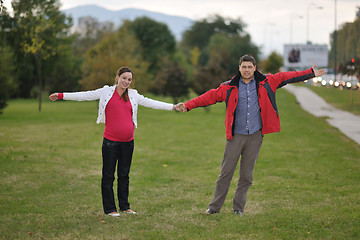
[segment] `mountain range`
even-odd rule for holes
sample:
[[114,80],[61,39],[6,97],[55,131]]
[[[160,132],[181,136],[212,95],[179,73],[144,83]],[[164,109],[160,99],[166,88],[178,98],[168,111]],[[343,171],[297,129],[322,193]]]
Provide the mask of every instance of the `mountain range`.
[[173,34],[177,41],[180,41],[182,37],[182,33],[191,27],[194,22],[194,20],[185,17],[168,15],[166,14],[139,9],[133,8],[128,8],[120,10],[111,10],[101,7],[97,5],[83,5],[63,10],[61,11],[68,16],[72,16],[74,24],[77,27],[79,18],[89,16],[96,18],[100,22],[110,21],[114,23],[115,27],[121,26],[123,20],[128,20],[132,21],[137,18],[146,16],[158,22],[166,24],[169,28],[169,29]]

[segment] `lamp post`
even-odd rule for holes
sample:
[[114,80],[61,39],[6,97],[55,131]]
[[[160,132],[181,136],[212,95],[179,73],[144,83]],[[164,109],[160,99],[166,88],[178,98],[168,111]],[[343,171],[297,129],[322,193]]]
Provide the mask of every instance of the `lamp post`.
[[304,17],[300,15],[291,15],[290,20],[290,43],[292,43],[292,39],[293,25],[293,20],[296,19],[301,19]]
[[335,12],[334,16],[335,14],[334,20],[335,18],[335,23],[334,40],[333,44],[334,46],[334,70],[333,68],[334,74],[334,80],[336,83],[337,79],[337,68],[336,70],[337,66],[337,0],[335,0]]
[[268,26],[272,27],[276,26],[276,24],[271,22],[267,22],[265,23],[264,32],[264,54],[266,54],[265,51],[266,53],[268,42],[268,36],[267,38],[268,32]]
[[272,53],[274,49],[272,45],[273,41],[273,35],[278,35],[281,33],[278,31],[274,31],[270,32],[270,39],[269,50],[269,54],[270,54]]
[[309,34],[309,12],[311,8],[318,9],[320,10],[324,8],[323,7],[315,5],[316,4],[312,3],[308,6],[307,11],[307,36],[306,34],[307,43],[310,43]]

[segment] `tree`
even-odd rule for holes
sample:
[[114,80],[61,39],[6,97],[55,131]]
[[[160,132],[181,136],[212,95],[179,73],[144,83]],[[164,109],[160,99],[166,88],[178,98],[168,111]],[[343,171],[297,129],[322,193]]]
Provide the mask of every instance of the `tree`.
[[155,86],[154,84],[156,90],[153,90],[153,92],[167,96],[172,96],[174,104],[178,103],[179,98],[183,97],[188,95],[189,86],[189,82],[187,78],[187,74],[185,68],[181,67],[179,63],[172,61],[167,61],[163,65],[161,69],[158,73],[156,77]]
[[217,88],[221,82],[228,80],[229,76],[227,69],[229,65],[229,54],[225,51],[216,51],[214,50],[210,56],[211,56],[209,64],[206,66],[199,66],[195,71],[193,77],[192,86],[194,91],[199,95],[200,95],[213,88]]
[[[245,54],[252,54],[256,59],[259,53],[259,48],[251,42],[251,38],[249,34],[244,31],[245,25],[240,18],[236,19],[228,18],[224,18],[218,15],[216,15],[194,23],[194,25],[189,30],[185,32],[181,45],[188,56],[189,62],[193,63],[193,72],[195,76],[192,77],[194,86],[199,89],[196,82],[199,77],[203,76],[204,72],[207,69],[213,71],[213,74],[220,74],[216,76],[218,79],[227,76],[233,75],[239,70],[237,68],[240,57]],[[222,62],[226,60],[228,64],[223,66],[223,69],[215,71],[213,68],[216,66],[213,59],[219,59],[219,55]]]
[[0,114],[2,114],[2,110],[7,106],[7,101],[9,98],[12,92],[15,90],[16,86],[14,82],[14,73],[15,67],[13,61],[13,55],[12,51],[10,47],[5,45],[6,46],[0,46],[0,100]]
[[167,25],[162,23],[157,22],[149,18],[145,17],[135,19],[133,22],[124,22],[123,26],[127,27],[129,31],[133,33],[140,44],[140,50],[144,60],[150,63],[149,72],[155,75],[161,67],[161,58],[168,57],[174,54],[176,49],[176,44],[175,37],[171,33]]
[[[41,89],[45,83],[37,84],[36,77],[42,76],[44,80],[48,79],[50,74],[56,65],[56,54],[60,52],[68,33],[72,23],[70,18],[61,13],[59,9],[60,3],[56,0],[13,0],[12,5],[14,12],[13,18],[15,23],[12,30],[11,41],[9,41],[12,45],[15,54],[18,84],[22,88],[18,88],[16,96],[21,97],[30,97],[33,90],[37,87]],[[41,69],[41,64],[46,64],[51,62],[46,69]]]
[[215,56],[209,56],[213,53],[219,52],[223,52],[223,56],[227,55],[228,61],[227,59],[228,66],[223,65],[226,74],[233,75],[238,72],[238,66],[240,57],[246,54],[251,54],[256,60],[259,52],[259,48],[252,43],[251,42],[250,35],[245,33],[241,35],[236,35],[221,33],[217,33],[212,36],[206,49],[206,52],[209,57],[210,61]]
[[355,58],[349,59],[349,60],[345,62],[340,64],[339,67],[339,73],[346,75],[351,75],[349,76],[355,75],[358,77],[360,77],[360,56],[359,58]]
[[51,61],[45,61],[43,65],[43,69],[52,69],[48,72],[45,72],[47,89],[50,93],[55,92],[74,91],[78,91],[80,88],[79,80],[80,82],[82,76],[81,67],[83,60],[83,56],[77,55],[72,45],[75,35],[65,39],[62,43],[61,49],[56,55],[52,57]]
[[274,74],[278,72],[279,72],[280,67],[283,65],[283,57],[275,52],[272,52],[268,57],[268,58],[261,63],[261,68],[264,73],[270,73]]
[[101,25],[98,21],[98,19],[89,16],[81,18],[79,20],[81,19],[80,30],[78,31],[74,34],[75,38],[74,37],[73,45],[76,55],[83,56],[85,56],[87,51],[88,50],[97,43],[99,42],[106,36],[110,33],[113,32],[114,24],[112,23],[107,24],[108,28],[104,27],[101,27]]
[[135,74],[134,81],[138,90],[145,91],[149,88],[150,83],[149,82],[147,71],[149,64],[143,60],[142,56],[138,50],[140,45],[136,38],[128,30],[125,25],[116,32],[110,34],[88,51],[84,62],[82,66],[83,77],[80,83],[83,89],[95,89],[101,87],[106,84],[113,86],[116,72],[121,66],[127,66],[131,68]]
[[245,25],[240,18],[236,19],[228,18],[224,18],[219,15],[214,15],[203,19],[194,23],[190,29],[184,32],[182,44],[187,48],[190,49],[197,47],[202,50],[207,46],[212,36],[217,33],[223,33],[229,36],[242,34],[244,29]]
[[37,70],[38,84],[39,90],[38,94],[39,100],[39,112],[41,112],[41,108],[42,86],[43,86],[42,79],[42,72],[41,67],[42,61],[48,59],[50,56],[55,55],[57,51],[49,44],[49,45],[45,43],[46,37],[46,33],[48,29],[52,28],[54,23],[49,20],[45,18],[45,15],[40,13],[38,16],[33,16],[32,21],[32,25],[24,27],[25,31],[31,41],[26,41],[26,40],[22,43],[24,48],[23,51],[26,53],[32,54],[36,60]]
[[[360,56],[360,18],[357,13],[355,21],[351,23],[345,23],[340,29],[336,31],[336,60],[337,64],[336,69],[340,65],[344,65],[350,59],[355,58]],[[330,41],[331,47],[329,57],[329,65],[334,67],[335,44],[334,39],[335,34],[334,31],[331,35]],[[358,13],[360,12],[360,7],[358,7]]]
[[[223,82],[230,78],[229,74],[227,70],[229,66],[230,60],[229,53],[226,51],[218,49],[212,49],[210,56],[209,64],[206,66],[198,66],[194,71],[192,83],[192,87],[195,92],[199,95],[203,94],[211,89],[216,88]],[[209,112],[211,108],[206,106],[205,111]]]
[[8,43],[7,38],[10,33],[10,27],[12,24],[11,18],[7,12],[5,6],[3,9],[3,2],[1,2],[0,17],[0,38],[2,42],[0,46],[0,114],[2,114],[2,110],[7,106],[7,101],[10,97],[16,87],[14,80],[15,76],[14,55],[13,50]]
[[201,53],[199,48],[196,46],[191,50],[190,55],[190,60],[191,64],[195,67],[198,65],[199,61],[199,57]]

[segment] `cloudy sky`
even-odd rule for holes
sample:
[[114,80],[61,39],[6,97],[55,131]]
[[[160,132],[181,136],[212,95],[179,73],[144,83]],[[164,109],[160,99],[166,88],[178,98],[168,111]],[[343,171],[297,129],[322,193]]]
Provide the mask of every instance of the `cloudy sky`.
[[[251,36],[254,43],[261,47],[265,53],[275,50],[280,53],[283,54],[283,44],[292,43],[297,43],[304,44],[309,40],[314,44],[329,44],[330,34],[335,28],[335,0],[274,0],[270,1],[266,0],[183,0],[176,1],[166,0],[100,0],[59,0],[62,4],[61,10],[81,5],[90,4],[95,4],[113,10],[118,10],[126,8],[138,8],[167,14],[187,17],[195,20],[199,20],[213,14],[219,14],[224,17],[239,18],[247,25],[246,30]],[[336,19],[338,29],[344,22],[354,22],[357,9],[360,4],[360,0],[336,0],[336,11],[337,15]],[[9,5],[10,0],[5,0],[5,5]]]

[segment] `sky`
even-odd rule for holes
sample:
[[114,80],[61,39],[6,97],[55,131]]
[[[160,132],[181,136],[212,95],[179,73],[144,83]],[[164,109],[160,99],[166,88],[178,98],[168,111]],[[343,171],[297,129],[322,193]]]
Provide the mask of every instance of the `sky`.
[[[347,22],[354,22],[358,5],[360,8],[360,0],[274,0],[270,1],[266,0],[185,0],[178,1],[164,0],[98,0],[60,0],[62,10],[81,5],[91,4],[95,4],[111,10],[118,10],[128,8],[137,8],[166,14],[186,17],[196,20],[200,20],[214,14],[218,14],[224,17],[236,19],[240,18],[246,25],[245,31],[250,34],[253,42],[260,47],[262,51],[265,55],[274,50],[283,55],[283,44],[305,44],[308,40],[315,44],[326,44],[330,47],[330,35],[335,29],[335,20],[337,29],[341,28],[341,25]],[[5,0],[5,7],[10,8],[10,0]]]

